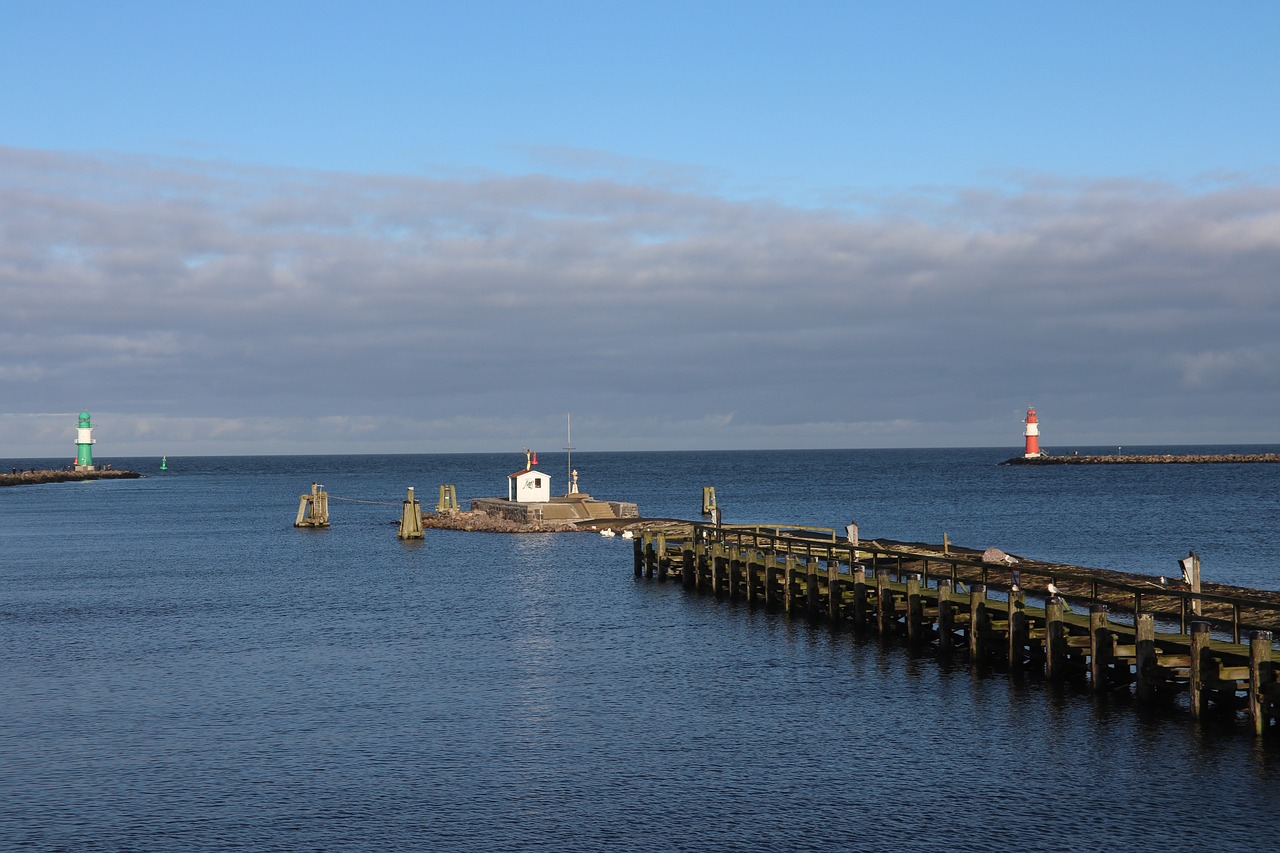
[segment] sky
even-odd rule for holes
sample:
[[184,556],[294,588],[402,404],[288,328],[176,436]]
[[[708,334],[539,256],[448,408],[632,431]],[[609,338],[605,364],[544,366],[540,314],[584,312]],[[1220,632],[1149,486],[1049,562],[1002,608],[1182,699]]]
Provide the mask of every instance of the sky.
[[92,412],[97,456],[489,452],[564,448],[569,414],[577,451],[1021,446],[1025,411],[1037,407],[1043,447],[1280,443],[1280,3],[586,2],[0,3],[0,458],[73,457],[77,412]]

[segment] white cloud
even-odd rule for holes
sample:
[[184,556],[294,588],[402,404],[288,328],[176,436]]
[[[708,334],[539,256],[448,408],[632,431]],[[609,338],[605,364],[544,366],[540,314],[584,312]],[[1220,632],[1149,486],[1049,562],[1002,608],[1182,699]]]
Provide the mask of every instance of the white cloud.
[[1025,180],[1023,187],[882,200],[879,213],[804,210],[704,195],[667,176],[650,184],[528,176],[449,180],[321,173],[0,149],[0,400],[24,428],[2,427],[8,446],[38,450],[49,440],[43,410],[111,409],[120,428],[115,438],[147,446],[169,436],[207,452],[283,452],[281,437],[306,424],[310,451],[501,448],[563,411],[593,412],[603,447],[987,444],[1008,439],[982,412],[1071,399],[1066,429],[1086,429],[1105,413],[1132,410],[1136,393],[1148,411],[1184,420],[1187,440],[1253,440],[1253,434],[1207,435],[1188,413],[1188,393],[1213,394],[1215,408],[1239,406],[1244,424],[1276,421],[1272,340],[1280,307],[1273,271],[1280,266],[1280,187],[1231,184],[1193,194],[1146,182]]

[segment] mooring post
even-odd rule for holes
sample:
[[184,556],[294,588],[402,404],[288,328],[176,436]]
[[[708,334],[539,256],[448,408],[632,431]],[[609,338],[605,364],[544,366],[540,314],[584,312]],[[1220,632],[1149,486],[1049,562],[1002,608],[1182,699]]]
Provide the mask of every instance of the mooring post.
[[1200,719],[1206,715],[1208,694],[1206,683],[1208,675],[1212,668],[1210,657],[1210,626],[1208,622],[1196,620],[1190,624],[1190,650],[1191,662],[1189,684],[1189,692],[1190,706],[1193,718]]
[[1270,687],[1273,677],[1273,666],[1271,656],[1273,635],[1271,631],[1257,630],[1250,633],[1250,678],[1248,694],[1248,702],[1249,718],[1255,734],[1261,734],[1270,726]]
[[908,641],[914,647],[921,642],[923,631],[923,608],[921,598],[921,590],[922,576],[918,574],[910,574],[906,580],[907,618],[906,616]]
[[855,629],[861,631],[866,627],[867,596],[866,567],[859,563],[855,563],[852,569],[853,583],[854,587],[853,618]]
[[949,654],[953,651],[954,633],[954,618],[953,605],[951,600],[952,586],[951,581],[945,578],[939,578],[937,587],[938,607],[938,637],[939,651],[945,654]]
[[1109,672],[1113,639],[1109,626],[1109,607],[1104,603],[1095,603],[1090,605],[1090,673],[1092,690],[1096,693],[1104,692],[1109,686]]
[[728,561],[727,543],[723,541],[713,542],[710,566],[710,590],[713,596],[719,596],[721,571],[722,564]]
[[643,574],[644,555],[645,543],[649,536],[648,531],[644,531],[641,537],[633,540],[633,549],[634,573],[636,578],[641,578]]
[[975,583],[970,588],[969,619],[966,628],[966,634],[971,662],[976,664],[981,661],[985,648],[984,638],[987,618],[986,605],[986,585],[981,583]]
[[1008,665],[1011,671],[1020,671],[1025,663],[1025,652],[1028,640],[1028,634],[1025,595],[1021,590],[1011,590],[1008,597],[1007,620],[1008,624],[1007,653]]
[[666,537],[665,533],[658,533],[656,538],[655,559],[657,571],[657,575],[659,582],[665,582],[667,577],[669,560],[666,550]]
[[1139,613],[1135,620],[1135,664],[1136,696],[1140,702],[1149,702],[1157,696],[1159,684],[1156,674],[1155,618],[1153,613]]
[[398,531],[398,538],[403,540],[424,538],[420,503],[415,496],[413,487],[408,487],[407,496],[402,505],[402,516]]

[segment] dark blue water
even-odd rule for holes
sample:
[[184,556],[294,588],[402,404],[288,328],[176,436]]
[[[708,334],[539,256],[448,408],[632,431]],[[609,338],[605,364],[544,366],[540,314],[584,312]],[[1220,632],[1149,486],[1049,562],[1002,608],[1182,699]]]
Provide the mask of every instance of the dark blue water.
[[[632,577],[630,543],[584,534],[506,536],[429,530],[423,543],[398,542],[394,523],[407,485],[430,507],[439,484],[454,483],[461,499],[502,494],[521,454],[447,456],[174,458],[163,475],[154,460],[108,460],[149,474],[144,480],[0,488],[0,846],[15,849],[465,850],[903,850],[1239,848],[1266,845],[1262,811],[1280,806],[1280,746],[1225,723],[1198,728],[1176,711],[1149,715],[1126,702],[970,670],[844,634]],[[1037,558],[1168,574],[1189,548],[1201,554],[1206,578],[1280,589],[1271,543],[1280,515],[1276,465],[1000,468],[1000,450],[574,454],[583,489],[600,498],[636,500],[646,516],[696,517],[703,485],[714,485],[727,521],[775,521],[840,527],[857,518],[865,536],[998,547]],[[298,496],[318,479],[335,499],[330,530],[294,530]],[[542,467],[562,490],[564,457],[542,454]],[[0,467],[41,467],[36,460],[7,460]]]

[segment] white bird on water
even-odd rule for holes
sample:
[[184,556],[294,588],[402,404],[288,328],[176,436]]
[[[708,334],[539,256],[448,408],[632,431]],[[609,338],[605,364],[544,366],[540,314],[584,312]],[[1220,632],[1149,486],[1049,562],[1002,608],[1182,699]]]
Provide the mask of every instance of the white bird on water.
[[629,540],[634,539],[634,532],[630,530],[625,530],[622,534],[622,538]]
[[616,535],[614,531],[610,528],[606,528],[600,531],[602,536],[611,538]]

